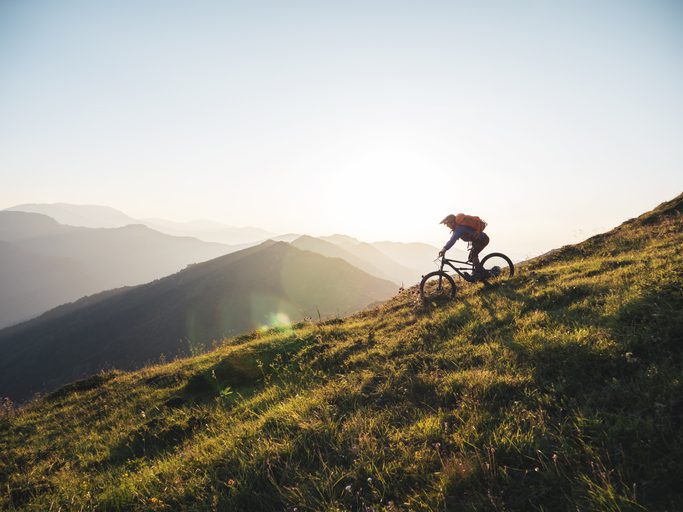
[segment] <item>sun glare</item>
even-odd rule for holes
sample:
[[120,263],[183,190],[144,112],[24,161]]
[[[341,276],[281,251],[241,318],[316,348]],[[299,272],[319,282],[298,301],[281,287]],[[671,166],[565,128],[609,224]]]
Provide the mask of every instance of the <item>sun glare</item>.
[[424,228],[418,204],[421,189],[428,191],[428,183],[421,182],[421,177],[441,174],[439,162],[435,160],[435,155],[417,147],[397,148],[394,144],[355,153],[340,163],[329,182],[326,197],[330,199],[325,204],[325,217],[337,220],[341,230],[367,240],[379,240],[392,236],[399,239],[404,238],[406,233],[415,233]]

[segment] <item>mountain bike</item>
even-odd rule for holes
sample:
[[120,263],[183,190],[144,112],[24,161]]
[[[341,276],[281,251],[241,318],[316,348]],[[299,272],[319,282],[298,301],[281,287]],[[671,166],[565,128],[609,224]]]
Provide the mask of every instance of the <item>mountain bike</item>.
[[445,271],[444,267],[448,266],[465,281],[472,282],[482,282],[487,286],[500,282],[514,275],[514,266],[509,257],[501,253],[491,253],[480,259],[483,270],[482,274],[476,277],[474,263],[467,261],[451,260],[442,255],[439,270],[424,275],[419,286],[420,294],[423,301],[449,300],[455,298],[456,284],[452,276]]

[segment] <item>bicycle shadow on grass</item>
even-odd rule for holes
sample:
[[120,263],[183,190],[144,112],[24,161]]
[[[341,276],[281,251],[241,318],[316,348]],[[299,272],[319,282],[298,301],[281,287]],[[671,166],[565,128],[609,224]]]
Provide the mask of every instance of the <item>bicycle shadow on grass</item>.
[[[503,345],[515,355],[515,363],[528,369],[539,387],[548,390],[562,390],[562,395],[578,405],[587,403],[584,396],[588,389],[598,389],[606,386],[611,389],[616,381],[630,381],[638,378],[641,366],[630,363],[630,359],[625,356],[630,346],[624,340],[624,326],[618,322],[619,312],[609,314],[583,305],[584,298],[597,294],[594,286],[575,286],[550,289],[534,295],[522,293],[513,287],[503,286],[494,294],[479,294],[480,307],[491,316],[487,321],[481,322],[480,332],[495,332],[495,340]],[[611,400],[615,403],[623,402],[623,397],[614,396]]]

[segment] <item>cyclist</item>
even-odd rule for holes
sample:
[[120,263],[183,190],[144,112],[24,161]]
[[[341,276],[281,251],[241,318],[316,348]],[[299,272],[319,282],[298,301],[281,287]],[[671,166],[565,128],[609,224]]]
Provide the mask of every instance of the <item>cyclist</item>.
[[[449,214],[440,223],[446,225],[452,232],[452,236],[439,253],[439,257],[443,257],[448,250],[453,246],[458,239],[469,242],[471,248],[469,254],[468,261],[473,263],[474,269],[472,280],[483,278],[485,275],[483,267],[480,262],[478,255],[488,244],[490,240],[488,236],[481,230],[478,231],[470,226],[456,223],[456,215]],[[464,272],[466,279],[470,277],[468,273]]]

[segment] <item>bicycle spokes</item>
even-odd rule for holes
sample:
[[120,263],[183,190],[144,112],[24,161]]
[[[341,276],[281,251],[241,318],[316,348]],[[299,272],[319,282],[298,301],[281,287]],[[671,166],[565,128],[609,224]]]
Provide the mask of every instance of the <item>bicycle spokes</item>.
[[455,294],[455,284],[452,278],[445,273],[436,271],[424,276],[420,284],[420,292],[423,300],[430,301],[438,301],[452,298]]
[[502,280],[514,276],[514,266],[508,257],[501,253],[492,253],[483,258],[481,263],[487,280]]

